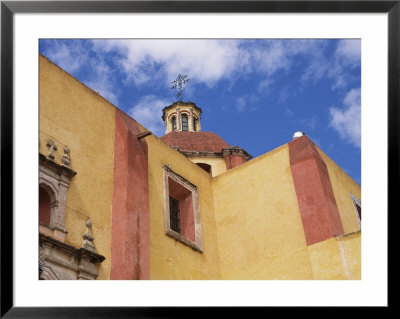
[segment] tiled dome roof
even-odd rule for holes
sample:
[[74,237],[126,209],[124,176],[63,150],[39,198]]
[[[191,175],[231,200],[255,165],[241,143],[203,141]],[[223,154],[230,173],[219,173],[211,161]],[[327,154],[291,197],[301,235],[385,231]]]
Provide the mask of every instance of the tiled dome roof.
[[229,148],[230,146],[220,137],[216,134],[211,132],[197,132],[179,131],[175,132],[171,132],[160,138],[170,146],[178,146],[180,151],[196,151],[217,152],[221,152],[223,148]]

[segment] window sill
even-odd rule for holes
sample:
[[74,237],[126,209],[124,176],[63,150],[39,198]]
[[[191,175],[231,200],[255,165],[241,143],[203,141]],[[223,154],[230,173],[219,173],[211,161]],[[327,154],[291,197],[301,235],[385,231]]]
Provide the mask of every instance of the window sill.
[[169,229],[167,230],[166,231],[166,235],[167,235],[179,241],[193,249],[201,253],[203,253],[203,250],[201,246],[195,242],[174,231],[170,229]]
[[39,222],[39,233],[57,240],[63,243],[65,242],[65,239],[68,232],[63,230],[61,230],[55,227],[52,227],[41,222]]

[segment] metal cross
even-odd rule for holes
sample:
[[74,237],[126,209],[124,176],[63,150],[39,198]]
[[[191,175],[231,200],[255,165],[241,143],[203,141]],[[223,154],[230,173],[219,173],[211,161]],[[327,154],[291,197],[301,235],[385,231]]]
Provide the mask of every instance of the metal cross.
[[178,89],[177,98],[179,98],[182,94],[183,86],[189,82],[190,80],[188,77],[188,75],[183,75],[179,74],[177,78],[177,79],[173,80],[175,81],[170,82],[174,84],[173,85],[171,88],[172,89]]

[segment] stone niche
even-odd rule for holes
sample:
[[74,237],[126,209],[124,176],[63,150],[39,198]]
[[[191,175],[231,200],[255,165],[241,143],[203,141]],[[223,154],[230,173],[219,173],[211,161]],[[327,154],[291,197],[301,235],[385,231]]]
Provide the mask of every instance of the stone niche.
[[65,145],[64,150],[64,155],[61,159],[61,164],[57,163],[55,153],[57,146],[51,139],[45,145],[50,148],[47,157],[43,154],[39,153],[39,189],[44,195],[42,203],[39,195],[39,280],[95,280],[98,275],[97,266],[106,258],[97,253],[92,232],[92,223],[89,217],[86,223],[87,228],[86,232],[83,236],[83,243],[81,247],[77,248],[65,243],[65,239],[68,232],[65,223],[66,203],[68,191],[71,180],[77,173],[69,167],[71,161],[69,148]]

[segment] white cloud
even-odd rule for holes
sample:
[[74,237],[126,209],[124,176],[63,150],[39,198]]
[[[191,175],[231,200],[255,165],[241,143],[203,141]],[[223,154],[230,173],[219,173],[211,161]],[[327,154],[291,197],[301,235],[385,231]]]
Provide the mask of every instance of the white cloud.
[[[169,87],[178,74],[188,74],[192,81],[184,91],[185,98],[190,98],[199,83],[212,87],[222,80],[228,80],[231,86],[257,73],[263,77],[256,89],[262,94],[268,94],[283,70],[287,75],[292,68],[299,67],[304,69],[302,77],[303,82],[316,82],[328,77],[334,81],[332,88],[346,88],[352,79],[348,71],[360,64],[360,40],[339,40],[332,56],[326,56],[329,41],[319,40],[233,40],[193,39],[159,40],[143,39],[141,40],[111,40],[67,41],[55,40],[44,53],[53,61],[72,74],[82,72],[80,80],[118,106],[119,101],[118,96],[122,86],[115,86],[121,81],[128,86],[145,84],[154,88],[161,87]],[[280,92],[279,103],[284,102],[294,91],[292,89]],[[238,98],[235,106],[239,112],[246,108],[246,103]],[[106,61],[107,57],[113,62]]]
[[332,89],[344,88],[354,81],[354,78],[349,71],[359,66],[361,61],[361,44],[360,40],[350,40],[347,39],[338,41],[333,56],[327,56],[324,50],[327,43],[326,41],[317,42],[313,41],[303,44],[303,49],[296,51],[299,53],[307,53],[309,56],[308,64],[302,78],[302,82],[313,81],[314,83],[325,77],[327,77],[333,80]]
[[121,90],[115,87],[115,81],[113,80],[113,76],[114,72],[106,62],[102,59],[98,57],[97,59],[92,59],[90,62],[90,71],[91,75],[87,81],[84,81],[86,85],[96,91],[102,96],[115,105],[118,106],[119,100],[117,93]]
[[343,103],[345,107],[344,109],[334,108],[330,108],[330,112],[331,118],[330,127],[334,128],[338,132],[340,137],[344,140],[350,143],[359,148],[361,147],[361,89],[360,88],[356,89],[349,91],[344,100]]
[[246,106],[246,101],[245,97],[239,97],[236,101],[236,108],[238,112],[243,112],[245,110]]
[[285,115],[289,116],[293,116],[294,114],[292,110],[288,107],[285,109]]
[[276,102],[283,104],[281,103],[285,103],[288,100],[289,96],[294,94],[293,89],[290,89],[289,87],[285,87],[281,89],[278,94],[278,101]]
[[281,70],[288,72],[292,66],[297,63],[295,57],[298,55],[302,55],[310,57],[313,59],[320,52],[324,45],[324,41],[308,40],[265,40],[265,41],[258,43],[254,46],[250,46],[249,51],[249,55],[251,58],[253,65],[253,70],[258,71],[263,71],[269,76],[278,71]]
[[337,45],[335,53],[335,57],[333,61],[329,67],[329,71],[328,76],[334,80],[333,89],[342,88],[348,85],[348,83],[352,81],[351,75],[348,71],[360,66],[361,60],[361,40],[340,40]]
[[347,60],[349,62],[347,63],[359,64],[361,59],[361,41],[359,40],[340,40],[338,44],[336,51],[336,54],[340,57]]
[[127,113],[145,127],[154,133],[155,135],[160,136],[164,135],[165,131],[164,125],[161,119],[162,113],[162,109],[166,106],[170,104],[167,100],[161,99],[153,95],[146,95],[141,98]]
[[83,83],[117,106],[119,100],[116,93],[120,90],[115,87],[113,78],[114,72],[106,62],[103,56],[96,54],[90,55],[90,46],[86,45],[81,41],[76,41],[72,40],[68,41],[54,40],[43,53],[51,60],[75,77],[80,72],[84,71],[80,79]]
[[246,110],[254,110],[254,104],[258,103],[260,99],[257,95],[253,94],[247,94],[245,95],[240,97],[236,99],[236,108],[239,113],[240,113]]
[[270,78],[267,78],[267,79],[260,82],[257,89],[260,93],[268,92],[269,87],[275,82]]
[[311,130],[314,130],[317,126],[319,123],[318,119],[316,115],[315,115],[310,118],[297,120],[299,121],[297,122],[300,124],[304,127],[304,126]]
[[188,74],[193,82],[206,84],[210,88],[223,78],[236,82],[238,74],[246,74],[252,72],[263,73],[267,76],[260,84],[259,90],[263,90],[273,83],[272,75],[281,70],[288,72],[296,62],[296,56],[301,55],[309,60],[311,66],[308,72],[310,78],[312,73],[317,75],[318,79],[326,72],[326,68],[320,68],[327,64],[321,59],[323,50],[326,45],[326,41],[316,40],[270,40],[258,41],[198,39],[156,40],[144,39],[142,40],[92,40],[93,45],[96,50],[118,53],[118,64],[121,68],[127,80],[138,85],[152,82],[171,82],[179,74]]
[[246,52],[238,48],[240,41],[230,40],[145,40],[93,40],[95,48],[107,51],[115,51],[120,53],[120,59],[119,63],[122,68],[128,80],[132,81],[136,84],[142,84],[152,80],[161,80],[170,82],[179,74],[189,74],[193,81],[204,83],[209,86],[213,86],[219,79],[228,77],[233,72],[245,64],[246,60]]
[[303,81],[311,81],[315,83],[316,82],[322,79],[328,73],[329,67],[329,61],[321,52],[318,56],[314,56],[314,57],[309,63],[301,79]]
[[87,62],[88,58],[88,51],[84,47],[80,41],[71,41],[65,42],[61,40],[54,40],[51,45],[42,53],[52,61],[68,72],[72,73],[78,70]]
[[118,96],[115,93],[115,89],[113,84],[107,80],[108,79],[104,77],[102,78],[98,78],[98,79],[85,82],[85,84],[93,90],[97,92],[103,97],[116,106],[118,106],[119,102]]
[[278,70],[282,69],[287,71],[291,65],[291,61],[289,58],[289,52],[286,50],[282,41],[275,41],[271,42],[266,42],[269,43],[268,47],[263,47],[255,48],[252,52],[252,56],[254,60],[254,64],[256,65],[268,75],[271,75]]

